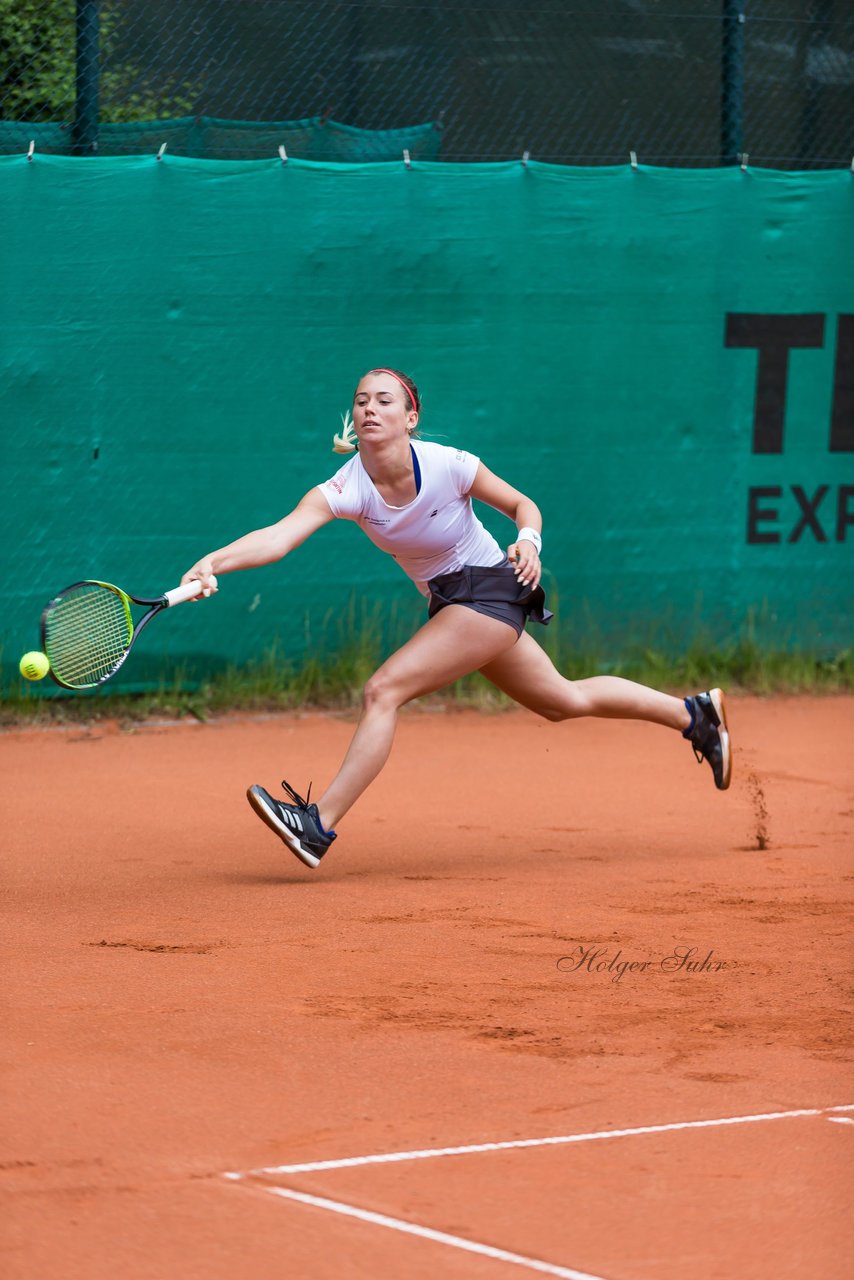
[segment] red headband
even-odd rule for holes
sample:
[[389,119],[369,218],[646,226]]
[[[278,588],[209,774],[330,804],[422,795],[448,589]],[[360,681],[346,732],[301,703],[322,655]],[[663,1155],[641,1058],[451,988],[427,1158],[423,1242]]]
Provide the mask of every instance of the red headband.
[[379,368],[369,371],[372,373],[382,373],[393,377],[402,387],[410,399],[414,407],[414,411],[420,413],[420,408],[417,395],[412,386],[408,385],[400,375],[391,369],[385,368]]

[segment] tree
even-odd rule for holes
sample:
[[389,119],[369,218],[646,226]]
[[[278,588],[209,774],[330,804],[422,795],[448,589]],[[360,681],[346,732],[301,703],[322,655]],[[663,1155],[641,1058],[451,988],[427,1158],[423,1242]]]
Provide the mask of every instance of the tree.
[[[76,62],[76,0],[0,0],[0,118],[30,122],[67,122],[74,117]],[[121,10],[118,0],[104,0],[100,7],[101,72],[100,77],[101,122],[119,123],[193,114],[201,85],[168,73],[155,81],[134,60],[118,56]]]

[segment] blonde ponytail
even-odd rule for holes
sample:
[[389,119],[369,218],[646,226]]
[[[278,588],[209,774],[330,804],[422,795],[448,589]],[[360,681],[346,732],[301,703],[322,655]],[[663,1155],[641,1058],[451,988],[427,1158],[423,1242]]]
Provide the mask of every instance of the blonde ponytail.
[[345,454],[353,452],[358,448],[352,419],[348,408],[345,414],[341,415],[342,427],[342,432],[333,436],[333,452],[340,454]]

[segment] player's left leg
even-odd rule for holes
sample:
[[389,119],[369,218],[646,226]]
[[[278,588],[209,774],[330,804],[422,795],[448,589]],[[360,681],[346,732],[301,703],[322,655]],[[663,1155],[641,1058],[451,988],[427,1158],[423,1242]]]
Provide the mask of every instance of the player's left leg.
[[514,647],[480,668],[483,675],[517,702],[549,720],[556,721],[585,716],[646,720],[683,731],[689,726],[690,716],[683,700],[619,677],[600,676],[571,681],[561,676],[541,646],[527,633],[523,633]]
[[547,719],[556,721],[585,716],[643,720],[679,730],[691,743],[699,759],[709,760],[718,789],[728,788],[731,774],[731,756],[723,693],[718,689],[684,700],[620,677],[600,676],[571,681],[560,675],[545,652],[530,635],[524,632],[515,646],[480,668],[483,675],[517,702]]

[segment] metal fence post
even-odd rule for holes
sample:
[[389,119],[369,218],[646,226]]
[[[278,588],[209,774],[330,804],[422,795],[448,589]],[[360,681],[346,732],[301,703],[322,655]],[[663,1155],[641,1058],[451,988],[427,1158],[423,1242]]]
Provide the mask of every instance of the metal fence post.
[[721,71],[722,98],[721,103],[721,151],[720,164],[724,166],[737,164],[743,149],[744,69],[744,39],[745,17],[743,0],[723,0],[722,28]]
[[75,118],[72,129],[72,151],[76,155],[92,154],[97,150],[99,106],[99,72],[100,0],[76,0],[76,105]]

